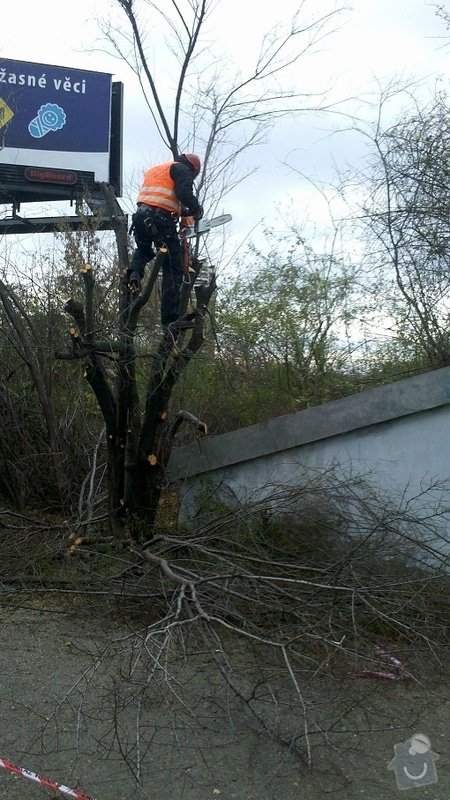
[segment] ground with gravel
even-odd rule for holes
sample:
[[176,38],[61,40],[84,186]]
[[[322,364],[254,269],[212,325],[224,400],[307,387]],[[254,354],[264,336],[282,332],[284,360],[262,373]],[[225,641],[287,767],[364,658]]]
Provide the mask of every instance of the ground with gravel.
[[[121,645],[132,637],[132,627],[119,617],[105,613],[101,600],[81,604],[75,596],[34,595],[14,600],[13,594],[0,606],[0,710],[1,716],[0,757],[74,788],[97,800],[232,800],[279,800],[335,798],[386,800],[410,795],[417,800],[450,800],[450,678],[446,665],[430,667],[428,655],[410,653],[408,665],[415,679],[395,682],[372,678],[358,678],[344,671],[339,675],[309,677],[302,689],[307,709],[308,736],[312,762],[310,769],[286,745],[272,741],[236,703],[224,686],[219,672],[200,650],[182,656],[177,663],[163,665],[173,676],[166,691],[151,685],[135,691],[139,683],[139,663],[132,664],[133,653],[129,652],[126,669]],[[437,781],[402,790],[388,764],[394,756],[394,746],[419,733],[427,735],[436,754]],[[34,783],[0,769],[0,798],[11,800],[37,800],[54,794]],[[304,731],[304,714],[290,720],[285,719]],[[236,653],[236,670],[245,663],[247,653]],[[112,638],[117,642],[116,651],[110,647]]]

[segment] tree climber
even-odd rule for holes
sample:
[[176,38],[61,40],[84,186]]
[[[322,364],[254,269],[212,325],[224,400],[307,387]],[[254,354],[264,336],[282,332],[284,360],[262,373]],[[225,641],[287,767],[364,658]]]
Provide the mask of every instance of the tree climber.
[[156,165],[145,172],[143,183],[137,198],[137,209],[132,218],[132,225],[136,246],[127,275],[127,281],[131,291],[138,291],[144,274],[145,265],[155,256],[153,244],[158,248],[166,246],[167,250],[162,269],[161,323],[165,327],[176,320],[179,315],[180,289],[183,277],[182,249],[177,227],[178,218],[182,215],[192,215],[198,221],[203,215],[203,209],[193,192],[193,182],[200,172],[201,164],[199,157],[193,153],[180,154],[174,161]]

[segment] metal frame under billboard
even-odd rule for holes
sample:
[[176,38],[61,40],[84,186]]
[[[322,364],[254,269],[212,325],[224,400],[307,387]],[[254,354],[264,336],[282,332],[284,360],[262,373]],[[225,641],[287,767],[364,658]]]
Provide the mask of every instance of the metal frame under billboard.
[[122,190],[122,147],[123,83],[112,82],[112,74],[8,59],[2,59],[0,63],[0,203],[12,203],[17,210],[22,202],[46,202],[50,200],[75,200],[81,197],[99,195],[99,182],[111,183],[120,198]]

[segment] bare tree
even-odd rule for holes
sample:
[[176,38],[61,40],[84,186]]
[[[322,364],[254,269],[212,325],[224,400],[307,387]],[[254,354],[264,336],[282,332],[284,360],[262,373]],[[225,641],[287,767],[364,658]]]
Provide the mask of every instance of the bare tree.
[[[293,18],[274,24],[273,29],[264,36],[253,66],[242,73],[239,67],[222,56],[218,59],[208,40],[208,24],[218,4],[215,0],[166,0],[162,4],[147,0],[115,0],[115,5],[125,13],[129,27],[124,30],[122,22],[102,21],[100,26],[108,46],[129,65],[139,80],[144,98],[157,132],[174,157],[182,150],[199,149],[202,153],[203,169],[199,181],[199,192],[211,208],[249,172],[239,163],[239,157],[250,148],[263,140],[268,128],[279,118],[315,108],[331,108],[323,91],[316,89],[283,88],[283,79],[300,60],[315,53],[325,38],[334,31],[333,25],[343,9],[331,3],[328,10],[316,11],[310,0],[301,0]],[[173,73],[174,88],[169,97],[165,95],[158,63],[164,63],[164,77]],[[163,35],[164,47],[157,45]],[[159,32],[158,40],[153,34]]]
[[[35,347],[35,343],[41,339],[40,331],[25,304],[11,286],[0,280],[0,300],[3,310],[3,336],[15,353],[16,361],[25,366],[31,381],[31,389],[34,393],[44,421],[46,447],[49,459],[48,464],[50,479],[55,487],[56,501],[64,505],[67,499],[65,475],[61,450],[60,432],[52,398],[51,383],[51,365],[46,352]],[[23,429],[24,404],[23,399],[16,396],[6,374],[1,385],[1,397],[2,415],[8,429],[12,430],[16,448],[21,434],[27,439],[27,433]],[[21,495],[21,484],[29,480],[26,467],[22,464],[22,477],[17,474],[13,478],[14,465],[8,456],[3,461],[10,494],[18,501]],[[28,454],[31,448],[28,443],[24,449]],[[9,376],[13,376],[15,368]]]
[[[42,263],[28,272],[27,267],[9,262],[0,281],[0,414],[2,422],[2,439],[0,449],[0,485],[3,496],[9,498],[17,508],[46,508],[69,514],[77,507],[77,496],[94,452],[99,428],[99,415],[79,370],[69,372],[54,359],[54,353],[65,346],[67,319],[61,308],[69,288],[79,281],[76,253],[66,242],[64,266],[58,267],[62,260],[55,240],[42,257]],[[109,285],[99,267],[97,291],[103,300],[102,326],[107,324]],[[93,252],[92,234],[87,234],[87,245],[93,264],[97,264],[97,255]],[[100,457],[97,479],[102,472],[102,461]],[[102,481],[96,481],[95,496]],[[103,251],[98,259],[107,260]]]
[[[233,82],[227,86],[223,76],[219,82],[216,62],[211,67],[211,59],[199,78],[199,63],[206,57],[201,45],[201,35],[215,4],[204,0],[183,3],[169,2],[165,11],[152,2],[138,3],[134,0],[117,0],[117,5],[125,14],[130,28],[124,32],[111,24],[102,26],[108,42],[138,75],[155,129],[174,157],[187,148],[203,149],[203,169],[198,189],[213,208],[226,191],[243,178],[232,172],[240,154],[260,140],[266,127],[280,116],[299,111],[299,93],[279,89],[280,75],[322,40],[328,31],[337,11],[313,17],[309,23],[300,19],[305,2],[286,30],[278,29],[265,39],[253,70],[246,76],[233,76]],[[111,520],[119,536],[124,529],[119,520],[126,520],[128,531],[134,539],[147,539],[157,511],[160,495],[165,482],[166,465],[176,433],[182,423],[187,422],[206,432],[206,425],[186,411],[171,412],[170,403],[172,391],[182,373],[201,348],[204,340],[204,323],[215,287],[213,274],[208,283],[196,281],[202,263],[198,241],[191,250],[191,278],[181,286],[180,323],[153,346],[149,359],[144,400],[140,402],[136,366],[136,331],[141,314],[157,284],[157,278],[165,253],[163,247],[153,262],[140,295],[132,296],[123,280],[121,284],[116,334],[106,340],[99,338],[95,310],[95,279],[89,264],[81,268],[84,285],[84,302],[71,298],[65,308],[74,320],[71,350],[58,355],[64,359],[86,359],[86,377],[95,394],[105,422],[108,456]],[[179,63],[174,95],[167,98],[159,88],[149,60],[145,32],[145,12],[157,15],[172,37],[165,58],[172,54]],[[125,276],[128,266],[128,245],[126,224],[111,188],[104,185],[104,198],[115,232],[121,274]],[[240,144],[235,143],[229,133],[237,128],[243,134]],[[193,326],[188,338],[181,330],[187,319]],[[191,77],[198,75],[194,92]]]
[[[391,308],[385,307],[404,345],[404,355],[413,350],[417,362],[425,368],[445,366],[449,362],[448,301],[450,286],[450,239],[448,235],[448,193],[450,182],[448,155],[450,136],[448,99],[444,93],[437,93],[427,105],[415,100],[413,87],[402,90],[397,84],[382,90],[376,125],[365,133],[369,138],[370,153],[367,165],[356,176],[358,195],[364,198],[356,213],[362,223],[365,246],[365,262],[375,275],[385,281],[386,298],[391,294]],[[398,105],[403,98],[408,103],[395,123],[384,124],[384,113],[392,110],[392,100]],[[386,281],[394,281],[395,291],[389,292]]]

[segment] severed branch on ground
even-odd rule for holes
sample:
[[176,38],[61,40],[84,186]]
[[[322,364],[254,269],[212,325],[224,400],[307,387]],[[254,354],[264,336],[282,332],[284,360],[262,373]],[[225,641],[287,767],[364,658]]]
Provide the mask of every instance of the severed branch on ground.
[[[383,681],[387,662],[401,665],[394,683],[417,686],[431,669],[445,669],[448,636],[448,594],[450,586],[444,559],[426,567],[428,558],[447,542],[439,498],[442,486],[432,484],[415,498],[393,500],[378,493],[367,480],[343,476],[333,469],[314,473],[303,485],[291,488],[270,486],[266,495],[232,507],[221,505],[216,492],[214,511],[206,502],[204,521],[180,532],[161,529],[141,548],[133,546],[129,551],[130,562],[110,581],[111,591],[120,584],[130,598],[133,587],[141,593],[142,620],[127,621],[127,633],[114,639],[99,658],[104,659],[112,652],[120,659],[121,681],[114,685],[115,731],[135,773],[139,775],[150,721],[145,707],[172,698],[193,721],[202,703],[214,702],[231,716],[230,725],[241,713],[260,735],[282,745],[308,769],[314,768],[321,747],[339,748],[339,726],[355,714],[363,696],[368,729],[378,723],[377,680]],[[120,709],[131,691],[135,707],[136,740],[123,729]],[[201,675],[205,669],[210,681],[215,670],[220,679],[209,694]],[[205,695],[200,699],[191,688],[196,675]],[[187,674],[187,688],[183,689],[183,669]]]

